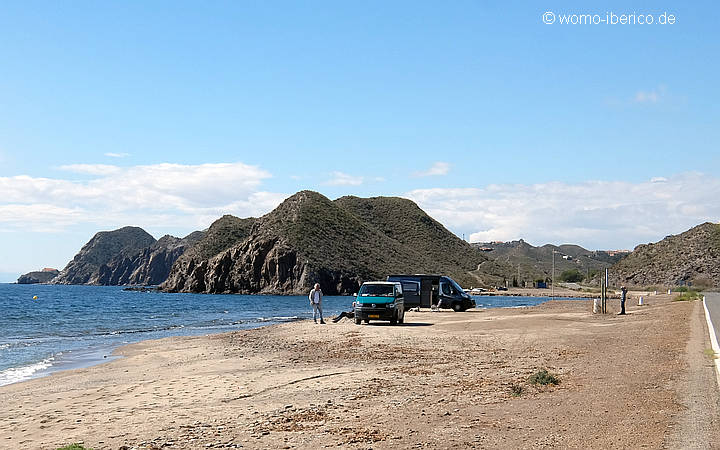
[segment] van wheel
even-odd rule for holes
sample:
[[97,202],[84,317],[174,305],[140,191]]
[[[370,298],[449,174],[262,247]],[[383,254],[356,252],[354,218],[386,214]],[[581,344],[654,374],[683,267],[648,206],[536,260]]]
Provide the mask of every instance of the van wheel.
[[397,311],[396,310],[393,314],[392,318],[390,320],[390,324],[392,325],[396,325],[398,321]]
[[360,325],[361,323],[361,319],[359,317],[355,317],[355,323],[356,325]]
[[459,312],[463,311],[462,304],[458,302],[457,302],[452,305],[452,308],[455,312]]
[[398,319],[398,323],[403,324],[404,322],[404,310],[403,310],[400,317]]

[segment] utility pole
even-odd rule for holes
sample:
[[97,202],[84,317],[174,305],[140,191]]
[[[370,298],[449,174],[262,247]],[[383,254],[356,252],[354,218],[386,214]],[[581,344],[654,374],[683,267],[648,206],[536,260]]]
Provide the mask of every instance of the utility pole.
[[550,291],[550,298],[555,298],[555,253],[557,253],[554,249],[553,251],[553,266],[552,281],[552,285]]

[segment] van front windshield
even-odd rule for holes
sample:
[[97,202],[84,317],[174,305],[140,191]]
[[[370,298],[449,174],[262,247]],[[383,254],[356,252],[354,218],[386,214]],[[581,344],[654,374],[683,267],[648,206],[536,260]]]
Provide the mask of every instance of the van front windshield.
[[391,297],[394,295],[393,290],[393,285],[366,284],[361,287],[358,295],[366,297],[369,296],[386,296]]
[[449,284],[453,286],[457,293],[461,293],[465,292],[463,290],[452,278],[444,277],[444,281],[448,282]]

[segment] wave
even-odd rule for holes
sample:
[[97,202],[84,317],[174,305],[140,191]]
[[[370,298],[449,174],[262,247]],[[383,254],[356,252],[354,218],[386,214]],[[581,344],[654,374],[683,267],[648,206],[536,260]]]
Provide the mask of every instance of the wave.
[[20,346],[25,347],[49,342],[64,341],[82,341],[88,339],[94,339],[111,336],[132,335],[151,333],[161,333],[181,329],[195,330],[204,329],[212,329],[233,327],[239,325],[254,323],[279,322],[288,322],[302,319],[297,316],[272,316],[270,317],[260,317],[234,321],[214,320],[205,322],[182,324],[170,324],[163,326],[131,328],[112,330],[87,330],[81,333],[76,334],[60,333],[49,333],[45,336],[12,336],[8,338],[13,342],[6,344],[0,344],[0,350],[10,347]]
[[289,322],[301,320],[303,319],[297,316],[275,316],[273,317],[262,317],[256,318],[257,322]]
[[30,379],[38,372],[51,367],[55,357],[50,357],[40,362],[24,366],[6,369],[0,372],[0,386],[2,386]]
[[105,333],[92,334],[92,336],[111,336],[127,334],[158,332],[166,331],[185,328],[185,325],[169,325],[171,326],[159,327],[147,328],[135,329],[117,330]]

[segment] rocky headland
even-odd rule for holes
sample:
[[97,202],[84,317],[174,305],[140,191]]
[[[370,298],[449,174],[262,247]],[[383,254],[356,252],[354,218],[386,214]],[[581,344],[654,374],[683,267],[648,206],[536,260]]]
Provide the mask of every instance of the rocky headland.
[[166,280],[172,266],[188,247],[192,246],[203,236],[203,232],[195,232],[182,239],[167,235],[158,240],[141,228],[135,227],[124,227],[117,230],[99,232],[82,248],[70,263],[51,282],[55,284],[125,285],[157,285]]
[[17,284],[43,284],[48,283],[56,277],[59,273],[58,269],[46,268],[42,270],[30,272],[26,274],[21,275],[17,280]]

